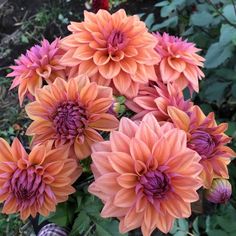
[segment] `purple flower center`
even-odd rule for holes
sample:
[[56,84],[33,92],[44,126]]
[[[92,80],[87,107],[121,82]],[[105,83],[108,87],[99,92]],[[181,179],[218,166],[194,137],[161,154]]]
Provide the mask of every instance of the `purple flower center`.
[[77,136],[81,136],[83,133],[84,129],[87,125],[87,115],[86,110],[80,102],[74,101],[66,101],[59,105],[54,115],[53,116],[53,120],[54,126],[58,135],[60,139],[66,140],[70,140],[75,138]]
[[109,36],[108,39],[108,51],[111,53],[113,53],[124,48],[126,44],[125,36],[124,35],[121,31],[117,30],[113,30]]
[[34,201],[38,198],[40,198],[40,192],[42,195],[43,191],[44,193],[45,185],[42,180],[42,177],[36,173],[33,167],[23,170],[17,169],[14,173],[10,181],[10,185],[13,193],[19,202],[27,202],[30,201],[33,205]]
[[156,171],[150,171],[140,177],[140,183],[143,187],[143,191],[147,197],[152,199],[155,198],[163,198],[168,191],[170,190],[169,179],[167,175],[165,173],[158,170],[154,170]]
[[216,144],[213,137],[208,133],[204,131],[200,130],[196,130],[191,136],[191,140],[188,143],[188,147],[195,151],[203,158],[207,158],[211,155],[215,148]]

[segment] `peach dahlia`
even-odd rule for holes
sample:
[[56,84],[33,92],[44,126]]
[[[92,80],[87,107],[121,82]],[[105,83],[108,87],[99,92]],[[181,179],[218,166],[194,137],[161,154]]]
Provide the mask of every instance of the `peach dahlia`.
[[200,108],[201,107],[195,106],[193,107],[191,112],[186,112],[182,111],[177,108],[169,106],[168,108],[168,112],[172,120],[176,127],[182,129],[187,133],[188,141],[187,146],[198,153],[201,157],[200,163],[203,167],[203,170],[201,174],[202,181],[205,188],[210,188],[212,183],[213,179],[218,178],[229,178],[228,173],[227,166],[230,162],[231,158],[235,156],[235,152],[230,148],[225,145],[230,142],[231,138],[224,133],[227,129],[227,123],[222,123],[218,125],[215,120],[213,111],[206,117]]
[[104,140],[102,137],[97,131],[109,131],[118,128],[118,120],[112,115],[107,113],[113,101],[112,89],[107,87],[99,86],[94,82],[90,83],[89,79],[85,76],[78,76],[80,77],[72,78],[67,82],[61,78],[57,78],[52,84],[37,90],[35,95],[36,101],[31,103],[26,106],[26,111],[28,115],[33,121],[27,130],[27,135],[33,135],[33,145],[37,144],[50,143],[56,148],[65,145],[69,145],[71,148],[71,155],[74,154],[80,159],[85,158],[90,155],[91,151],[90,147],[92,143]]
[[29,94],[34,96],[36,89],[42,86],[44,79],[48,84],[54,81],[56,77],[65,77],[65,70],[64,72],[65,67],[60,64],[59,60],[63,53],[61,49],[59,49],[59,39],[57,38],[50,44],[45,38],[41,43],[41,45],[34,45],[31,49],[27,51],[25,55],[22,54],[19,59],[15,60],[16,65],[9,67],[14,70],[6,76],[11,77],[15,77],[10,88],[11,89],[15,88],[15,87],[19,86],[18,91],[18,95],[21,106],[25,95]]
[[19,212],[22,220],[26,219],[30,216],[35,217],[37,213],[46,216],[51,212],[56,210],[56,206],[58,203],[66,201],[71,193],[75,192],[75,189],[71,186],[81,173],[81,168],[79,167],[74,159],[68,159],[68,150],[63,149],[49,150],[44,145],[40,146],[35,146],[28,155],[19,140],[16,138],[13,142],[11,148],[5,140],[0,139],[0,201],[3,202],[3,207],[2,212],[6,214],[11,214]]
[[198,195],[196,191],[201,185],[199,175],[202,169],[201,165],[199,164],[200,156],[195,152],[186,146],[187,142],[186,134],[181,130],[173,128],[173,124],[167,122],[161,127],[155,118],[152,114],[148,114],[143,119],[139,125],[125,117],[121,119],[118,131],[112,131],[110,137],[110,141],[94,144],[92,156],[93,163],[92,170],[95,176],[95,182],[90,185],[89,192],[99,197],[105,205],[101,213],[101,217],[117,217],[120,221],[120,232],[124,233],[134,229],[140,227],[144,236],[149,236],[156,227],[166,234],[171,230],[175,218],[189,217],[191,213],[190,203],[198,200]]
[[78,74],[87,74],[92,80],[96,80],[100,85],[109,85],[111,81],[120,94],[130,97],[136,96],[139,88],[139,84],[147,83],[149,79],[156,80],[154,65],[159,63],[160,57],[154,49],[156,45],[157,41],[155,37],[149,33],[144,23],[139,20],[138,16],[127,16],[124,10],[122,9],[111,15],[107,10],[99,10],[97,14],[85,11],[84,14],[84,21],[80,23],[76,22],[71,22],[68,29],[73,33],[61,40],[61,46],[66,52],[61,60],[61,64],[71,67],[79,65]]

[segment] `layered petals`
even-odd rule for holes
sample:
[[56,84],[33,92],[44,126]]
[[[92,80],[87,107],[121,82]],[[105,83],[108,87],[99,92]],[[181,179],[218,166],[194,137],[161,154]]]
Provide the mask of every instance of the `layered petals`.
[[69,145],[71,149],[71,156],[76,155],[79,159],[83,159],[87,157],[91,154],[91,144],[97,142],[104,140],[98,131],[110,131],[116,129],[118,126],[118,120],[112,115],[108,113],[113,101],[112,92],[111,88],[100,86],[94,82],[90,82],[87,76],[79,76],[71,79],[67,82],[60,78],[58,78],[50,85],[44,87],[36,91],[36,101],[31,103],[26,106],[26,110],[28,115],[33,121],[27,130],[27,134],[33,136],[33,145],[39,144],[43,144],[48,142],[52,143],[52,148],[57,148],[63,145]]
[[25,96],[28,94],[35,96],[36,89],[41,87],[44,80],[48,83],[52,83],[56,77],[65,78],[65,67],[60,64],[59,61],[64,52],[59,47],[59,37],[50,44],[45,38],[40,45],[36,45],[27,51],[25,55],[22,54],[19,59],[15,60],[16,65],[10,67],[13,71],[6,76],[9,77],[14,77],[10,90],[18,86],[19,86],[18,91],[19,100],[21,105],[22,105]]
[[153,35],[155,35],[158,41],[155,49],[161,56],[161,62],[156,67],[157,74],[160,80],[167,84],[174,84],[181,90],[187,87],[189,88],[191,92],[194,91],[199,92],[199,87],[198,80],[201,80],[204,76],[203,72],[199,68],[203,67],[203,63],[205,59],[196,53],[201,49],[196,48],[194,44],[180,38],[172,36],[166,33],[161,34],[157,33]]
[[61,63],[71,68],[78,64],[79,69],[78,74],[86,74],[100,85],[108,85],[111,83],[105,81],[113,81],[113,84],[119,94],[124,95],[130,98],[136,96],[139,88],[139,84],[143,84],[147,83],[149,79],[154,80],[156,77],[154,69],[154,65],[159,63],[160,57],[154,49],[157,42],[155,37],[149,33],[144,23],[139,20],[137,16],[127,16],[123,8],[112,15],[105,10],[100,10],[95,14],[91,12],[84,11],[84,21],[80,23],[72,22],[68,28],[72,34],[61,40],[61,48],[67,52],[62,58]]
[[0,139],[0,145],[5,148],[0,150],[0,201],[3,202],[3,207],[2,212],[6,214],[19,213],[22,220],[26,220],[30,216],[35,217],[37,213],[47,216],[51,212],[55,211],[56,205],[60,202],[67,200],[68,196],[76,190],[71,186],[80,175],[82,171],[82,169],[74,159],[68,159],[68,153],[69,149],[62,148],[55,150],[50,150],[44,145],[34,147],[29,155],[25,151],[18,139],[15,138],[11,147],[2,139]]
[[152,114],[147,114],[140,123],[135,123],[127,118],[122,118],[120,122],[119,130],[111,132],[110,141],[98,143],[94,146],[92,155],[93,165],[92,170],[95,175],[95,182],[90,185],[89,192],[99,197],[105,205],[101,215],[104,217],[117,217],[120,221],[120,232],[124,233],[140,227],[144,236],[150,236],[153,231],[157,228],[167,234],[171,229],[175,218],[189,217],[191,213],[190,203],[198,200],[198,195],[196,190],[201,187],[201,180],[199,176],[203,167],[199,164],[200,156],[194,151],[187,147],[187,138],[185,132],[178,129],[174,128],[173,124],[160,125]]

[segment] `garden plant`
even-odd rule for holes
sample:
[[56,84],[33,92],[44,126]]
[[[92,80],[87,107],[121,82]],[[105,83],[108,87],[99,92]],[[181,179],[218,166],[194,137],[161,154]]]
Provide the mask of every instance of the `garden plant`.
[[[44,8],[26,24],[20,27],[20,39],[27,49],[20,55],[14,55],[16,59],[3,67],[4,71],[0,89],[0,104],[12,99],[18,107],[13,119],[10,105],[4,105],[0,130],[0,200],[1,204],[0,235],[18,235],[13,229],[17,228],[24,235],[68,235],[72,236],[165,235],[183,236],[187,235],[236,236],[236,191],[235,144],[234,140],[236,125],[236,64],[236,2],[224,0],[196,1],[192,0],[150,1],[133,1],[146,7],[132,9],[132,2],[96,0],[86,2],[80,14],[68,20],[75,13],[64,8],[69,1],[56,1],[51,10]],[[48,39],[44,30],[50,22],[55,22],[58,32]],[[14,95],[18,92],[17,104]]]

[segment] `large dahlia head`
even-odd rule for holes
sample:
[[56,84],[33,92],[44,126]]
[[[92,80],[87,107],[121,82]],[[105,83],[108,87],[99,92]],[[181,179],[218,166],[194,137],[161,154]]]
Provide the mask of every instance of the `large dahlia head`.
[[74,78],[70,78],[68,81],[58,78],[51,84],[37,90],[35,96],[36,101],[31,103],[26,106],[26,111],[28,115],[33,121],[27,130],[26,134],[33,136],[33,145],[40,144],[49,143],[55,148],[62,146],[70,146],[70,155],[82,159],[88,157],[91,152],[90,144],[104,140],[98,131],[110,131],[116,129],[119,123],[115,116],[109,113],[109,110],[113,103],[112,90],[111,88],[100,86],[94,82],[90,82],[87,76],[79,76]]
[[210,188],[214,178],[228,178],[228,173],[227,166],[230,162],[231,158],[235,156],[235,152],[230,148],[225,145],[230,142],[231,138],[224,133],[228,127],[226,123],[217,124],[214,117],[214,113],[211,113],[206,117],[199,106],[193,106],[192,111],[187,113],[178,109],[174,107],[168,107],[168,112],[173,122],[176,127],[183,130],[187,133],[188,141],[187,146],[198,153],[201,157],[200,163],[203,167],[203,170],[201,174],[202,181],[205,188]]
[[107,86],[112,82],[113,86],[117,89],[120,94],[129,97],[133,97],[137,95],[139,89],[139,85],[147,83],[149,79],[156,80],[154,65],[159,63],[160,57],[154,49],[158,40],[153,35],[149,33],[144,23],[139,20],[138,16],[127,16],[124,10],[122,9],[111,15],[107,10],[99,10],[97,14],[85,11],[84,14],[84,21],[80,23],[76,22],[72,22],[67,28],[73,33],[61,40],[61,46],[66,52],[61,60],[61,64],[71,67],[79,65],[77,74],[87,74],[91,80],[103,85]]
[[191,92],[193,91],[199,92],[199,79],[201,80],[204,75],[200,68],[203,67],[203,63],[205,59],[197,54],[201,49],[196,48],[195,44],[187,42],[188,41],[174,36],[170,36],[170,35],[164,32],[162,36],[159,32],[153,35],[155,35],[157,39],[157,44],[155,49],[161,57],[161,62],[156,66],[157,78],[167,84],[169,83],[176,84],[177,87],[182,90],[187,87],[189,88]]
[[59,38],[57,38],[50,44],[45,38],[40,45],[36,45],[31,48],[27,51],[25,55],[22,54],[15,62],[16,65],[10,67],[13,71],[6,76],[9,77],[15,77],[10,88],[11,89],[15,88],[15,87],[19,86],[18,91],[18,95],[21,106],[25,95],[29,94],[34,96],[36,89],[41,87],[44,81],[50,83],[54,81],[56,77],[65,77],[65,67],[60,64],[59,60],[63,54],[63,51],[59,47]]
[[178,108],[181,110],[188,112],[192,108],[193,104],[190,100],[185,100],[182,91],[177,88],[175,84],[169,84],[165,85],[164,83],[160,82],[151,82],[147,85],[141,85],[138,95],[134,98],[126,101],[126,106],[131,110],[137,114],[132,117],[132,120],[139,120],[143,118],[146,114],[151,113],[155,116],[158,121],[169,121],[170,117],[167,110],[168,106],[173,106]]
[[62,149],[48,150],[46,146],[35,146],[28,155],[25,150],[17,138],[13,142],[11,148],[5,140],[0,139],[0,201],[3,202],[3,206],[2,213],[11,214],[19,212],[22,220],[26,219],[30,216],[35,217],[37,213],[46,216],[51,212],[55,211],[58,203],[66,201],[71,193],[75,192],[75,189],[71,186],[81,173],[81,169],[75,160],[67,158],[69,150]]
[[105,205],[101,213],[101,217],[117,217],[120,221],[120,232],[124,233],[140,227],[144,236],[149,236],[157,228],[165,233],[170,231],[175,219],[189,217],[191,213],[190,203],[198,200],[198,193],[195,191],[201,187],[201,181],[198,175],[202,172],[202,167],[199,163],[200,157],[197,153],[187,147],[187,138],[185,132],[179,129],[173,128],[173,124],[167,122],[161,127],[156,119],[152,114],[147,114],[139,125],[125,117],[121,119],[118,131],[112,131],[110,137],[110,141],[101,142],[93,145],[92,161],[93,159],[92,169],[96,181],[89,186],[89,192],[99,197]]

